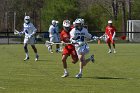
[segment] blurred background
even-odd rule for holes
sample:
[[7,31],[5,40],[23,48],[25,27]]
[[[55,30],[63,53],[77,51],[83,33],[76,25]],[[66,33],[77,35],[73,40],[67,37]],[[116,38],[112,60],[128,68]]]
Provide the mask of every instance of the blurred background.
[[43,44],[48,37],[48,29],[52,19],[54,19],[59,21],[59,27],[61,30],[62,26],[62,23],[64,19],[68,19],[72,22],[77,18],[82,18],[85,20],[85,24],[89,31],[93,34],[100,36],[104,33],[106,25],[108,20],[113,20],[113,24],[117,29],[117,35],[118,39],[123,40],[122,42],[133,42],[140,42],[139,38],[140,38],[139,28],[140,22],[140,8],[139,10],[140,4],[140,0],[0,0],[0,43],[3,44],[18,43],[22,43],[22,37],[13,35],[14,28],[22,32],[22,28],[24,20],[23,20],[25,15],[29,15],[30,16],[33,23],[38,30],[38,34],[36,35],[37,39],[37,41],[41,41]]

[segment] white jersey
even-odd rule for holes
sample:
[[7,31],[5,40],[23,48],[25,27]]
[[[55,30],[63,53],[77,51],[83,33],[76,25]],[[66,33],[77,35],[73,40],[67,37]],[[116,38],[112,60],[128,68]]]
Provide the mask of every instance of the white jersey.
[[85,28],[81,28],[83,29],[80,31],[75,28],[73,28],[70,32],[70,39],[73,43],[77,43],[73,45],[75,45],[76,52],[77,50],[77,55],[81,55],[79,54],[83,53],[85,54],[89,52],[89,48],[86,42],[86,38],[89,39],[91,39],[92,35],[87,32],[89,31]]
[[23,25],[24,28],[23,33],[25,34],[25,38],[28,38],[29,35],[34,35],[35,34],[37,30],[32,23],[26,24],[25,22]]
[[89,34],[87,29],[83,27],[81,31],[80,31],[75,28],[73,28],[70,32],[70,40],[75,41],[73,42],[78,42],[78,41],[82,42],[86,42],[85,38],[86,39],[91,39],[92,35],[90,33]]
[[51,25],[50,25],[49,29],[48,33],[49,31],[49,37],[57,37],[57,31],[55,30],[57,30],[55,26]]

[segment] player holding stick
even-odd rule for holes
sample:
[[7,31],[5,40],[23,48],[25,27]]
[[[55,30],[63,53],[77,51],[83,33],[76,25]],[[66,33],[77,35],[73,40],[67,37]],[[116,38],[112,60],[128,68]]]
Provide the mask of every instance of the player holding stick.
[[[49,32],[48,30],[49,34],[50,43],[51,42],[58,43],[59,42],[58,33],[56,26],[56,20],[52,20],[51,24],[49,28]],[[59,46],[60,45],[56,44],[56,52],[59,52],[60,48],[59,50]],[[52,46],[49,46],[48,49],[50,52],[51,53],[53,53]]]
[[30,43],[31,46],[34,51],[35,55],[35,61],[37,61],[39,57],[37,51],[36,47],[35,46],[35,36],[34,36],[37,30],[34,26],[30,21],[30,16],[25,16],[24,18],[24,22],[23,27],[24,27],[23,31],[19,32],[16,30],[15,29],[14,34],[19,34],[20,35],[24,34],[25,35],[24,42],[24,49],[26,56],[24,60],[25,61],[29,59],[29,55],[27,45],[28,47],[28,43]]
[[[68,44],[66,45],[65,45],[64,49],[63,47],[62,59],[64,71],[64,75],[60,76],[63,77],[67,77],[69,74],[67,70],[67,61],[66,63],[68,56],[72,55],[71,56],[73,65],[74,64],[78,61],[78,57],[76,53],[75,48],[72,44]],[[70,37],[69,33],[71,30],[70,25],[70,21],[68,20],[64,20],[63,23],[63,29],[60,34],[61,41],[65,43],[69,43],[70,41]]]
[[111,42],[113,46],[114,53],[116,53],[115,46],[115,40],[114,40],[116,33],[116,29],[112,24],[112,20],[109,20],[108,23],[108,25],[105,30],[105,34],[107,37],[106,43],[108,44],[109,49],[108,53],[112,53],[111,46]]
[[86,60],[85,56],[88,52],[89,54],[89,48],[85,40],[85,38],[90,40],[91,38],[92,40],[92,35],[87,32],[89,31],[85,28],[84,28],[82,24],[83,24],[82,19],[78,18],[80,19],[76,19],[75,22],[75,28],[73,28],[70,32],[70,38],[71,42],[76,43],[78,44],[75,44],[75,48],[80,62],[79,67],[79,73],[74,77],[79,78],[83,77],[82,76],[83,67],[87,65],[86,64],[90,61],[94,62],[94,55],[91,55],[89,59],[88,57]]

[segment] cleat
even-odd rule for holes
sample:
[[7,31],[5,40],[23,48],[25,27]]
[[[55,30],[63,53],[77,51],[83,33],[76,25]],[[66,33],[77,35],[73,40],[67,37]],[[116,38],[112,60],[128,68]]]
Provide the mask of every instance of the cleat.
[[38,61],[39,57],[38,54],[35,59],[35,61]]
[[109,49],[108,53],[112,53],[111,49],[110,51]]
[[60,77],[64,78],[69,76],[69,74],[68,73],[63,73],[65,74]]
[[82,74],[78,74],[75,76],[77,79],[82,78]]
[[90,59],[92,62],[93,64],[95,60],[94,58],[94,55],[92,55],[91,54]]
[[56,53],[59,53],[59,50],[56,50]]
[[23,60],[25,61],[29,60],[29,57],[27,57]]
[[50,49],[50,53],[53,53],[52,49],[51,51]]
[[116,53],[115,49],[114,52],[115,53]]
[[48,46],[48,50],[50,53],[54,53],[53,52],[51,48],[51,46]]

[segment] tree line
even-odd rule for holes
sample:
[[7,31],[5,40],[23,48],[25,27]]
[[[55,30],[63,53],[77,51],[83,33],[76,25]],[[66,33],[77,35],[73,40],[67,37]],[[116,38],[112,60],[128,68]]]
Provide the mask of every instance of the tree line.
[[27,15],[31,16],[32,20],[32,21],[38,29],[38,31],[47,31],[52,19],[58,20],[60,24],[60,27],[62,27],[62,22],[64,19],[68,19],[72,22],[77,18],[84,18],[85,20],[85,24],[89,25],[88,26],[89,31],[104,31],[105,26],[106,26],[109,19],[113,20],[115,26],[117,27],[118,31],[125,31],[126,29],[126,21],[130,19],[140,20],[139,12],[140,13],[139,7],[140,5],[140,0],[1,0],[0,3],[0,21],[1,25],[0,26],[0,30],[1,32],[8,31],[13,31],[14,24],[14,16],[16,17],[15,21],[16,29],[21,29],[24,20],[23,19],[25,15]]

